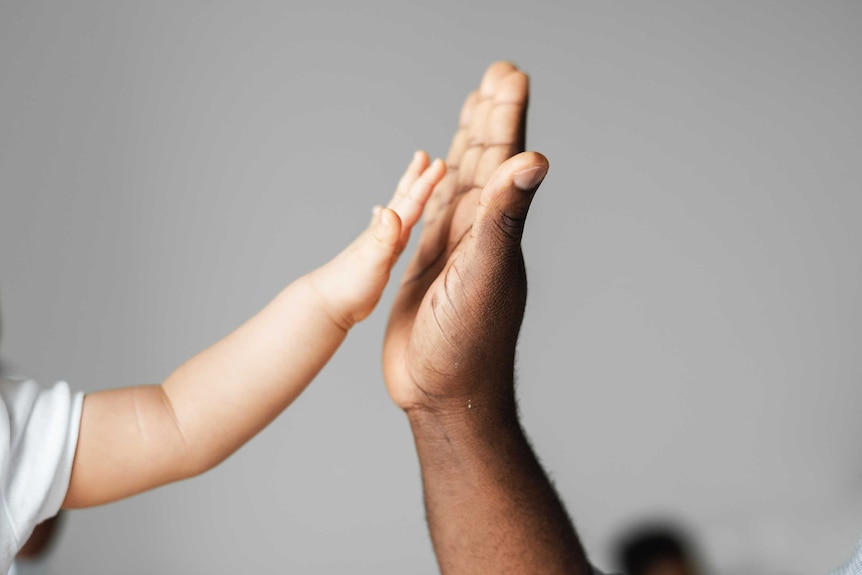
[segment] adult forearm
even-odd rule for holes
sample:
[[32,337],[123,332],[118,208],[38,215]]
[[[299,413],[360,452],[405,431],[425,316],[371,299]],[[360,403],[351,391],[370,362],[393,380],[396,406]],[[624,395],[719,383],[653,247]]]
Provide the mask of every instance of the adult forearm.
[[588,574],[590,569],[582,547],[567,513],[530,446],[518,420],[514,400],[491,405],[470,401],[454,410],[413,410],[408,413],[421,463],[426,509],[433,542],[442,573],[446,575],[467,574]]

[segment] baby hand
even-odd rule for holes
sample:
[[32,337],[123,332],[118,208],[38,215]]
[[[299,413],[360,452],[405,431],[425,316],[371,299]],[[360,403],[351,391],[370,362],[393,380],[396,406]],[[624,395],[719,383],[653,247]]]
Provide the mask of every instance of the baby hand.
[[331,261],[311,273],[309,277],[327,312],[338,325],[346,330],[369,315],[379,300],[398,256],[406,245],[412,228],[418,221],[429,196],[446,172],[445,163],[438,159],[431,164],[426,153],[419,151],[415,155],[398,184],[396,191],[386,208],[376,207],[369,227],[343,251]]

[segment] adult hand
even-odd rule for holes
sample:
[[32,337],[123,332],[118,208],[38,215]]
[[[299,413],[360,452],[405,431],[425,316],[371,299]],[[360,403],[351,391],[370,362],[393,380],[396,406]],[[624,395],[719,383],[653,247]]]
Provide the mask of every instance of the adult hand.
[[509,406],[513,401],[513,365],[516,342],[526,301],[526,277],[520,242],[526,216],[533,194],[548,170],[547,160],[538,153],[518,153],[524,151],[528,77],[509,62],[498,62],[487,69],[479,88],[467,97],[446,162],[447,176],[437,185],[425,213],[425,223],[417,252],[409,265],[392,310],[384,346],[384,374],[389,392],[396,404],[406,411],[417,409],[481,409],[489,403]]
[[468,97],[447,160],[448,174],[437,186],[426,209],[426,222],[416,255],[410,265],[394,304],[384,346],[384,372],[390,395],[408,414],[421,466],[426,514],[440,570],[444,575],[509,573],[555,575],[586,575],[592,571],[569,517],[523,433],[518,420],[514,391],[514,355],[526,298],[526,277],[520,241],[530,202],[548,167],[547,160],[538,153],[523,153],[529,79],[511,64],[499,63],[489,67],[478,90]]

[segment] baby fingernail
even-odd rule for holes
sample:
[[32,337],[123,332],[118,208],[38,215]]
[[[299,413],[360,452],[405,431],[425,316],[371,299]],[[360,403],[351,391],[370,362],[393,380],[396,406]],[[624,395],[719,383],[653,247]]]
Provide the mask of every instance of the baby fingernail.
[[536,166],[515,173],[513,176],[513,181],[516,186],[521,189],[527,191],[533,190],[541,183],[547,172],[547,168],[544,166]]

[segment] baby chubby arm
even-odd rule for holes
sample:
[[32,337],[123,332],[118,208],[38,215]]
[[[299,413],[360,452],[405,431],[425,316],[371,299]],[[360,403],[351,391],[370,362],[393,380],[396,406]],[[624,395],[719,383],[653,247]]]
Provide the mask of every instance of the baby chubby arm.
[[114,501],[174,481],[192,477],[216,466],[261,430],[301,393],[341,344],[351,326],[369,315],[379,300],[398,254],[402,251],[432,189],[444,175],[445,167],[441,160],[430,164],[425,153],[418,152],[402,178],[388,207],[376,210],[370,226],[347,248],[327,264],[291,283],[267,306],[232,333],[184,363],[161,384],[114,389],[85,396],[79,438],[65,508],[87,507]]

